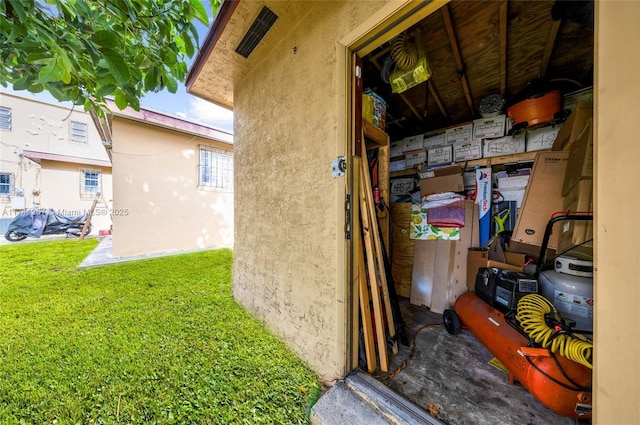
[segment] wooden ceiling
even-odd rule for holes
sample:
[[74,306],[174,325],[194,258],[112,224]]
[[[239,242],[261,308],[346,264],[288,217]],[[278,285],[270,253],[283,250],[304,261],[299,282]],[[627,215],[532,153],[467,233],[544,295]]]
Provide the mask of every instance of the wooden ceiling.
[[390,43],[381,46],[363,59],[364,87],[370,87],[388,102],[386,131],[394,139],[447,127],[480,118],[478,108],[482,99],[491,94],[500,94],[506,98],[508,107],[527,86],[528,82],[541,79],[566,93],[591,86],[593,82],[594,36],[592,20],[593,3],[589,1],[563,1],[554,8],[554,1],[500,1],[453,1],[408,30],[422,44],[432,72],[431,79],[400,94],[392,94],[390,85],[384,82],[380,75],[380,68],[390,51]]

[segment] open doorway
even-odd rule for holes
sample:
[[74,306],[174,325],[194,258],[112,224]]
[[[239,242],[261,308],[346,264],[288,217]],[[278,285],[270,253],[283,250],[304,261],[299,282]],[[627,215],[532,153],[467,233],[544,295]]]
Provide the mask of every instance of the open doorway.
[[[588,10],[560,10],[553,1],[533,2],[452,2],[433,6],[420,20],[411,19],[413,15],[426,12],[416,8],[412,14],[405,10],[388,19],[386,30],[378,30],[368,43],[354,49],[362,58],[362,89],[369,89],[385,103],[384,123],[376,126],[388,136],[389,150],[363,139],[363,151],[353,153],[377,169],[377,176],[371,175],[372,189],[377,185],[382,199],[373,202],[383,205],[381,215],[381,245],[390,252],[393,281],[410,338],[415,337],[415,344],[408,347],[398,344],[396,354],[391,347],[385,372],[381,371],[379,362],[374,373],[393,389],[447,423],[573,423],[573,420],[551,412],[520,386],[512,386],[504,374],[488,363],[494,357],[471,334],[455,340],[440,328],[427,328],[417,333],[424,325],[442,323],[441,312],[412,299],[415,258],[415,240],[408,237],[411,215],[411,199],[402,206],[399,201],[420,193],[419,168],[428,162],[428,148],[424,146],[425,136],[437,136],[452,128],[467,125],[480,118],[490,99],[503,103],[498,115],[506,114],[506,107],[513,104],[526,90],[561,91],[563,110],[575,110],[576,104],[592,99],[594,49],[593,14],[589,17]],[[489,167],[494,173],[531,168],[538,152],[552,149],[547,134],[556,133],[567,117],[559,116],[540,124],[546,125],[522,127],[522,134],[535,131],[543,135],[538,148],[528,149],[526,135],[522,147],[501,155],[485,156],[484,145],[474,146],[470,143],[468,156],[456,161],[453,150],[443,149],[444,162],[460,163],[465,170],[472,170],[474,166]],[[396,46],[394,42],[416,47],[417,56],[423,54],[428,64],[428,78],[400,92],[393,92],[391,70],[388,59]],[[407,146],[406,138],[422,134],[420,146]],[[368,272],[354,260],[354,277]],[[505,117],[503,134],[519,122],[508,122]],[[407,41],[397,39],[403,33]],[[363,248],[356,243],[353,251]],[[450,305],[455,297],[444,301]],[[504,416],[507,410],[513,417]]]

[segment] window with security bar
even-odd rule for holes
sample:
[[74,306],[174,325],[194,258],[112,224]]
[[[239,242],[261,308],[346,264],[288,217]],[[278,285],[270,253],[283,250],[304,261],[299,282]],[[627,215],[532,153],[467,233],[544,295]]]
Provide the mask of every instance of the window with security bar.
[[0,129],[2,130],[11,131],[12,127],[12,108],[0,107]]
[[81,169],[80,176],[80,193],[81,197],[93,197],[101,191],[101,171],[92,169]]
[[0,173],[0,197],[8,197],[13,195],[14,191],[14,177],[12,173]]
[[212,146],[203,145],[199,145],[199,163],[198,167],[199,175],[199,187],[210,188],[225,192],[233,192],[233,156],[231,150],[217,148]]
[[70,131],[69,140],[71,144],[83,146],[88,146],[88,128],[86,123],[83,123],[71,121],[70,124]]

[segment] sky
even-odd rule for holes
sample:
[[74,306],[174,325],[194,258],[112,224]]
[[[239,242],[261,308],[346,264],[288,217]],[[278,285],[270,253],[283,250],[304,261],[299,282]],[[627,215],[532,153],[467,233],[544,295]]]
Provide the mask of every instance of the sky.
[[[170,93],[166,88],[160,92],[156,93],[150,92],[143,97],[140,102],[140,107],[176,116],[201,124],[232,132],[233,128],[233,115],[231,111],[187,93],[184,83],[180,82],[176,93]],[[0,90],[26,97],[33,97],[46,102],[59,103],[56,99],[47,92],[32,94],[26,90],[14,91],[9,87],[5,89],[0,86]],[[197,21],[193,23],[198,30],[200,45],[205,40],[209,27]],[[192,58],[186,58],[189,70],[196,56]],[[204,0],[203,3],[211,16],[209,1]],[[67,102],[70,108],[72,103]]]

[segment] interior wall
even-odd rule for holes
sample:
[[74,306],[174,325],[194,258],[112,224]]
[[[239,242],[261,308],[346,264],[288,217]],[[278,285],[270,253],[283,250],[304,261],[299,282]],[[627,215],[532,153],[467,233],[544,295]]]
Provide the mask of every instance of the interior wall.
[[[337,290],[345,272],[337,256],[344,251],[344,198],[346,179],[331,177],[331,162],[339,155],[345,155],[346,140],[340,125],[345,119],[337,116],[345,110],[336,103],[345,99],[338,89],[344,78],[344,60],[337,42],[349,31],[381,7],[384,1],[350,2],[319,1],[309,4],[308,11],[286,34],[279,43],[267,51],[261,51],[260,46],[252,53],[254,66],[243,80],[235,83],[234,102],[234,140],[236,168],[244,171],[235,178],[236,202],[235,255],[234,274],[234,294],[237,299],[271,327],[318,372],[326,378],[343,374],[346,360],[343,330],[338,322],[344,315],[332,313],[344,310],[344,294]],[[286,1],[269,4],[276,14]]]
[[594,369],[595,385],[595,408],[594,423],[611,425],[635,423],[640,417],[640,405],[637,398],[640,387],[640,346],[635,339],[640,316],[637,301],[640,297],[636,266],[640,258],[640,227],[636,225],[640,203],[634,195],[640,192],[640,141],[638,135],[638,102],[640,91],[637,75],[640,57],[636,46],[640,45],[640,27],[637,20],[640,15],[640,3],[623,1],[598,1],[596,7],[595,126],[596,130],[595,151],[595,197],[596,259],[594,321],[595,347]]
[[112,157],[113,167],[114,216],[113,221],[113,257],[124,257],[157,252],[190,250],[206,248],[233,247],[233,194],[197,188],[199,155],[198,143],[223,148],[230,148],[226,144],[114,116]]

